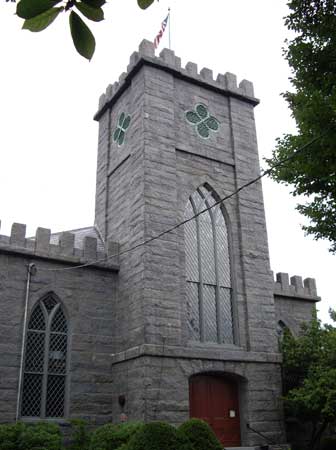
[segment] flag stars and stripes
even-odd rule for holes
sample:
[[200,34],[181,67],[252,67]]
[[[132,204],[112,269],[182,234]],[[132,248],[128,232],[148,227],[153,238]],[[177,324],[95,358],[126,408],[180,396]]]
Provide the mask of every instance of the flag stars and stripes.
[[165,30],[169,19],[169,12],[168,14],[164,20],[162,21],[160,30],[159,31],[157,35],[154,40],[154,46],[156,50],[157,48]]

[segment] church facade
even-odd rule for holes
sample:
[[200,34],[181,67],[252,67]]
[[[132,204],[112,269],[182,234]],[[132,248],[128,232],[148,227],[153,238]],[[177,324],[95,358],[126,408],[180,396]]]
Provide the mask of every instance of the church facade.
[[152,42],[144,41],[132,56],[126,73],[101,96],[95,118],[99,123],[95,224],[91,227],[54,234],[40,227],[33,238],[26,237],[24,224],[13,224],[11,236],[0,236],[0,422],[50,420],[66,423],[72,418],[85,418],[96,424],[129,420],[165,420],[177,425],[191,416],[206,419],[226,447],[250,446],[266,443],[252,428],[278,444],[286,442],[281,400],[281,358],[278,341],[284,326],[297,333],[302,322],[309,320],[318,297],[314,280],[279,273],[275,282],[270,268],[263,200],[260,180],[240,189],[260,174],[253,109],[258,103],[251,83],[244,79],[238,86],[234,74],[219,75],[215,81],[211,70],[189,63],[182,69],[180,60],[171,50],[165,49],[156,58]]

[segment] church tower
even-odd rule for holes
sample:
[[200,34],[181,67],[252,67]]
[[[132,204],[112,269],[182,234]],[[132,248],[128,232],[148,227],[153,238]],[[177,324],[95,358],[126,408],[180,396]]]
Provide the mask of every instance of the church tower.
[[280,359],[275,328],[274,285],[270,267],[261,182],[256,182],[237,192],[239,188],[259,175],[259,164],[253,108],[258,104],[251,82],[244,80],[238,85],[232,73],[220,74],[214,80],[212,70],[205,68],[199,71],[196,64],[188,62],[184,68],[172,50],[165,49],[156,58],[152,42],[142,41],[138,52],[132,54],[127,70],[101,97],[95,118],[99,123],[99,137],[95,223],[106,241],[112,239],[120,244],[120,266],[116,296],[112,298],[112,341],[113,417],[134,420],[166,420],[177,425],[191,416],[207,418],[225,446],[255,445],[266,442],[248,428],[247,424],[277,442],[285,442],[280,402],[281,388]]

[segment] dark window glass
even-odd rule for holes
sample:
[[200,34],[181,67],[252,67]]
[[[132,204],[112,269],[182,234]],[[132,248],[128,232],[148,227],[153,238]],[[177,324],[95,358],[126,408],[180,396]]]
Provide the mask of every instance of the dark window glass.
[[54,296],[50,294],[40,301],[34,308],[29,321],[26,339],[24,369],[22,390],[21,411],[21,417],[58,418],[65,417],[65,391],[67,370],[68,324],[62,306]]
[[200,214],[195,218],[184,225],[185,241],[187,296],[187,314],[190,339],[204,342],[233,343],[232,294],[230,258],[227,225],[220,205],[215,205],[216,199],[212,191],[203,186],[195,191],[189,198],[185,211],[185,219],[191,218],[197,214]]

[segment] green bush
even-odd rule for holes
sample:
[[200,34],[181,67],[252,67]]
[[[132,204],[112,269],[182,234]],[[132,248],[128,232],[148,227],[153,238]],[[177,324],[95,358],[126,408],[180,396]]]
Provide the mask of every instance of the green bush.
[[61,450],[62,446],[62,438],[59,427],[54,424],[44,423],[40,423],[33,425],[28,425],[21,423],[5,425],[0,425],[0,450]]
[[18,423],[19,424],[0,425],[0,450],[15,450],[19,448],[20,438],[24,428],[24,424]]
[[87,421],[80,419],[71,419],[72,430],[70,444],[67,446],[68,450],[89,450],[91,434],[89,430]]
[[336,437],[330,437],[322,439],[320,446],[320,450],[335,450],[336,448]]
[[58,425],[54,424],[46,423],[40,423],[33,425],[26,425],[24,430],[21,436],[21,445],[20,450],[60,450],[62,447],[62,436]]
[[127,450],[192,450],[188,442],[184,436],[177,432],[175,428],[167,423],[163,422],[153,422],[144,425],[130,440],[127,446]]
[[194,418],[185,422],[179,427],[178,431],[186,437],[192,446],[193,450],[222,450],[222,446],[221,444],[208,424],[202,420]]
[[143,427],[143,423],[133,422],[128,423],[118,424],[107,424],[100,427],[95,430],[92,434],[90,444],[90,450],[115,450],[120,447],[128,443],[130,439],[137,431]]

